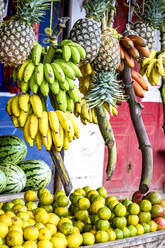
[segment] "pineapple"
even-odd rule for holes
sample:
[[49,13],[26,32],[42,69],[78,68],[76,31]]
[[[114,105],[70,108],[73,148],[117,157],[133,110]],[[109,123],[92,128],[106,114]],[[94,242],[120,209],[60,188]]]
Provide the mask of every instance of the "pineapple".
[[86,12],[86,17],[78,20],[74,25],[70,32],[70,39],[73,41],[78,43],[85,49],[86,53],[86,58],[83,62],[92,62],[95,58],[96,57],[100,47],[101,29],[101,19],[108,5],[109,4],[104,1],[106,0],[90,0],[84,5]]
[[17,14],[12,18],[4,25],[1,27],[0,32],[0,61],[6,65],[10,65],[11,66],[16,67],[24,62],[28,57],[30,53],[33,46],[34,40],[34,32],[32,27],[32,23],[39,23],[39,19],[44,13],[49,4],[44,1],[46,0],[21,0],[23,1],[19,1],[19,5],[17,9]]
[[133,26],[133,30],[141,37],[146,40],[148,47],[151,50],[154,44],[155,40],[155,29],[159,29],[160,25],[164,23],[165,26],[165,6],[163,3],[162,5],[162,0],[146,0],[143,6],[143,3],[139,8],[137,14],[140,18],[140,20],[136,22]]
[[120,50],[118,38],[113,29],[108,29],[104,31],[101,37],[101,43],[98,55],[97,56],[92,63],[92,66],[95,71],[115,71],[119,67],[120,61]]
[[104,71],[102,72],[97,72],[92,76],[91,83],[89,88],[89,92],[87,96],[85,96],[85,99],[88,104],[90,108],[95,108],[93,107],[104,105],[102,104],[107,103],[111,109],[112,106],[116,107],[118,101],[125,101],[127,98],[126,94],[125,94],[123,85],[122,85],[120,80],[117,80],[117,75],[115,72],[111,71]]
[[4,1],[2,0],[0,0],[0,28],[3,20],[4,14]]

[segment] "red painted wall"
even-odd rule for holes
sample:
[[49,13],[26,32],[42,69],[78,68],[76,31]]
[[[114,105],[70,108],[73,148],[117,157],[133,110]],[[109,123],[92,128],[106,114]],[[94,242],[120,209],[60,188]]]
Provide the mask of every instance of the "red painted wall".
[[[138,147],[138,143],[131,119],[127,103],[123,103],[118,109],[119,113],[117,117],[111,117],[110,121],[113,129],[117,145],[117,165],[113,176],[112,177],[111,181],[106,181],[106,175],[105,171],[107,162],[107,151],[105,147],[104,175],[103,178],[103,184],[106,188],[109,194],[111,193],[128,194],[138,190],[140,180],[142,160],[141,152]],[[162,191],[165,180],[165,138],[162,127],[163,123],[163,111],[161,103],[151,102],[146,102],[142,103],[145,109],[141,111],[145,127],[150,140],[151,145],[153,150],[154,166],[152,183],[151,185],[151,189],[158,190]],[[118,5],[117,12],[114,25],[117,29],[119,33],[124,29],[127,16],[127,9],[122,3],[127,1],[121,1]]]

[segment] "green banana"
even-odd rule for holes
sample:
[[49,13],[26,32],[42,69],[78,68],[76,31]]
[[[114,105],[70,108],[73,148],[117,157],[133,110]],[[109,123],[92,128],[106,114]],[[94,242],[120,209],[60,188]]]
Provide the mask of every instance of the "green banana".
[[70,79],[71,78],[66,77],[66,79],[69,85],[69,90],[72,90],[74,87],[74,80]]
[[35,65],[39,65],[41,59],[42,51],[42,46],[39,44],[38,44],[34,46],[32,50],[32,60],[34,64]]
[[59,45],[60,46],[64,46],[65,45],[72,44],[72,41],[67,39],[64,39],[66,40],[62,40]]
[[44,65],[41,63],[39,63],[39,65],[35,67],[34,76],[35,74],[35,81],[40,87],[42,80],[43,82],[44,74]]
[[64,82],[65,80],[65,75],[60,65],[54,62],[54,63],[51,64],[54,74],[56,78],[59,82]]
[[73,43],[69,45],[72,45],[70,46],[74,45],[77,49],[80,55],[81,59],[85,59],[86,55],[86,52],[84,48],[79,44],[75,42],[71,42]]
[[70,90],[69,89],[69,85],[67,79],[66,81],[66,78],[64,82],[59,82],[60,88],[66,91]]
[[18,84],[20,84],[20,88],[22,93],[26,93],[28,91],[29,87],[29,83],[27,82],[22,81]]
[[78,51],[77,47],[70,46],[71,51],[71,55],[72,61],[76,64],[78,64],[79,63],[81,58],[80,55],[79,51]]
[[71,57],[71,51],[70,46],[66,45],[65,44],[62,48],[62,57],[67,63]]
[[59,110],[64,111],[64,113],[67,109],[67,101],[66,92],[64,91],[65,92],[63,100],[61,104],[58,103],[58,106]]
[[59,83],[55,78],[55,82],[54,80],[53,84],[50,84],[50,88],[52,93],[55,95],[57,95],[59,92]]
[[34,66],[33,62],[30,62],[26,67],[24,71],[23,77],[24,81],[24,82],[28,82],[30,79],[32,75],[34,70],[35,70],[35,64]]
[[69,112],[73,112],[74,110],[74,102],[72,98],[67,94],[66,93],[67,103],[67,109]]
[[44,66],[44,74],[47,81],[51,84],[53,84],[53,83],[55,79],[53,70],[50,64],[46,63]]
[[67,63],[67,64],[72,68],[75,73],[76,77],[82,77],[82,74],[78,66],[70,61]]
[[77,86],[75,84],[73,89],[68,91],[69,96],[73,99],[74,102],[81,102],[81,94]]
[[36,94],[38,90],[39,86],[35,81],[35,78],[34,71],[30,80],[29,87],[30,85],[30,90],[34,93]]
[[49,83],[44,79],[46,78],[44,78],[40,86],[40,90],[42,94],[42,95],[47,96],[49,93]]
[[54,62],[61,66],[62,69],[65,75],[69,78],[73,80],[75,79],[75,73],[72,68],[68,65],[67,66],[67,62],[66,62],[62,59],[55,59]]
[[59,89],[59,92],[57,96],[56,97],[56,98],[58,104],[62,104],[64,100],[66,97],[66,92],[63,90]]

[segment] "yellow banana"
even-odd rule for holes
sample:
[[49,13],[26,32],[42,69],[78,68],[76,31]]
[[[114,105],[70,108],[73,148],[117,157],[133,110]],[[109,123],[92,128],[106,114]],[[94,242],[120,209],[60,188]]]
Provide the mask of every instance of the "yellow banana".
[[80,114],[81,114],[81,103],[77,102],[75,105],[76,105],[75,108],[77,113]]
[[47,136],[45,137],[43,137],[43,143],[47,150],[47,151],[51,151],[50,150],[52,146],[52,136],[51,131],[49,125],[48,127]]
[[87,119],[85,120],[89,121],[90,117],[89,118],[88,107],[85,105],[87,104],[82,104],[81,111],[81,113],[83,117],[83,119]]
[[20,87],[22,93],[26,93],[28,91],[29,87],[29,83],[28,82],[24,82],[23,80],[19,83]]
[[79,126],[76,120],[76,119],[73,114],[67,111],[66,113],[71,121],[72,121],[72,123],[74,130],[74,134],[78,139],[79,137],[79,135],[80,131]]
[[38,119],[36,115],[35,114],[31,114],[29,118],[30,118],[29,129],[29,133],[32,139],[34,139],[38,131]]
[[42,117],[42,113],[43,109],[41,100],[39,96],[35,94],[34,94],[30,96],[30,103],[31,103],[34,114],[36,114],[37,117],[40,118]]
[[62,126],[61,127],[61,123],[59,127],[59,131],[61,142],[61,146],[63,147],[64,134],[64,130]]
[[47,136],[48,128],[48,115],[47,111],[43,111],[42,114],[42,116],[39,120],[39,129],[42,136],[45,137]]
[[94,124],[98,124],[97,115],[96,117],[95,109],[93,108],[91,109],[92,117],[92,121]]
[[15,117],[19,117],[20,113],[20,110],[18,102],[18,95],[17,95],[15,96],[14,96],[11,102],[11,109],[12,113]]
[[35,143],[39,151],[40,150],[42,149],[43,139],[42,141],[42,136],[38,128],[38,131],[35,137]]
[[19,126],[18,118],[15,116],[11,116],[11,119],[15,127],[18,128]]
[[88,121],[86,120],[88,119],[84,119],[81,113],[80,117],[80,121],[81,119],[82,124],[86,125]]
[[7,102],[6,107],[6,111],[10,117],[12,115],[11,104],[11,103],[13,99],[13,97],[9,98],[9,100]]
[[158,59],[157,59],[156,63],[157,69],[160,75],[163,76],[165,72],[164,69],[163,65],[163,61],[162,57]]
[[31,61],[32,60],[29,59],[25,60],[25,61],[20,67],[18,71],[18,72],[17,76],[19,81],[22,81],[23,79],[23,77],[25,69],[27,66]]
[[91,75],[92,73],[92,67],[90,63],[88,62],[85,66],[85,68],[87,75]]
[[88,108],[89,120],[90,123],[92,123],[92,113],[90,108]]
[[112,114],[113,116],[117,116],[118,115],[118,111],[116,107],[112,106]]
[[68,123],[69,121],[70,128],[69,132],[66,132],[66,134],[68,138],[68,139],[70,143],[73,139],[74,135],[74,128],[72,122],[70,118],[68,118]]
[[153,68],[157,60],[158,59],[152,59],[147,68],[146,72],[146,76],[149,78]]
[[18,118],[19,123],[21,128],[23,128],[26,122],[28,116],[28,112],[24,112],[22,109],[20,112],[20,114]]
[[24,138],[25,140],[29,145],[31,148],[33,145],[33,140],[30,135],[29,130],[30,118],[28,117],[23,130],[24,132]]
[[160,75],[157,69],[157,67],[155,67],[152,69],[151,76],[151,77],[155,86],[156,85],[158,84]]
[[59,120],[57,115],[55,111],[49,111],[48,114],[48,116],[50,127],[54,132],[58,133],[59,131],[59,127],[60,123],[59,125]]
[[29,111],[29,107],[30,95],[28,94],[21,94],[20,96],[19,94],[18,101],[19,107],[22,111],[27,112]]
[[66,114],[62,111],[58,110],[55,111],[58,117],[60,123],[64,130],[68,133],[70,130],[72,125],[71,124],[69,120],[70,120]]
[[65,150],[68,150],[69,144],[70,143],[66,134],[66,132],[64,132],[63,141],[63,146]]
[[54,131],[50,132],[52,133],[52,136],[53,142],[55,146],[56,150],[60,152],[62,148],[62,144],[60,136],[60,132],[56,133]]

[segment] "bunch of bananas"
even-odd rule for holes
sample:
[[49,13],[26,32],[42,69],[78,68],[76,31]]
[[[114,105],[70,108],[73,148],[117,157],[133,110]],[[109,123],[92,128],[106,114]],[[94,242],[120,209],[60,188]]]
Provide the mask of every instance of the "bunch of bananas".
[[39,96],[35,94],[30,95],[28,94],[24,94],[20,95],[17,95],[9,99],[6,106],[6,110],[14,124],[16,128],[20,128],[24,133],[24,137],[27,143],[32,147],[34,142],[37,147],[40,151],[42,148],[43,144],[49,152],[51,148],[53,142],[57,151],[61,151],[62,147],[67,150],[70,142],[74,139],[79,137],[79,127],[76,119],[73,114],[68,111],[64,112],[59,110],[53,111],[48,111],[50,112],[44,111],[43,107],[42,102]]
[[128,35],[128,38],[127,36],[123,36],[120,40],[120,53],[121,61],[119,66],[118,71],[122,71],[124,68],[124,62],[128,67],[133,68],[135,64],[134,65],[134,60],[138,61],[141,57],[149,57],[150,52],[147,46],[145,41],[142,37],[135,35]]
[[84,94],[85,95],[89,94],[88,93],[90,83],[92,75],[94,72],[94,71],[90,63],[88,63],[80,65],[80,70],[82,75],[83,76],[79,78],[79,88],[80,92]]
[[77,103],[75,104],[75,108],[74,113],[76,117],[80,117],[81,122],[85,125],[89,122],[90,123],[98,124],[97,117],[95,111],[95,109],[93,108],[89,108],[88,104],[85,101],[85,99],[83,99],[82,98],[81,103]]
[[40,91],[43,96],[47,96],[51,92],[55,99],[57,108],[62,111],[73,111],[75,102],[81,102],[81,95],[79,89],[75,83],[75,79],[82,76],[81,72],[78,65],[81,59],[85,58],[85,50],[78,44],[74,42],[67,40],[63,40],[56,48],[53,60],[51,64],[47,63],[43,64],[45,54],[48,48],[43,48],[40,44],[36,43],[32,50],[29,60],[28,58],[18,69],[13,71],[13,77],[15,81],[19,80],[21,91],[24,93],[31,91],[36,94]]
[[144,59],[141,64],[140,74],[143,75],[145,75],[148,79],[149,83],[152,85],[157,85],[159,81],[160,75],[165,81],[165,51],[161,52],[155,51],[156,50],[151,50],[150,55],[149,57]]

